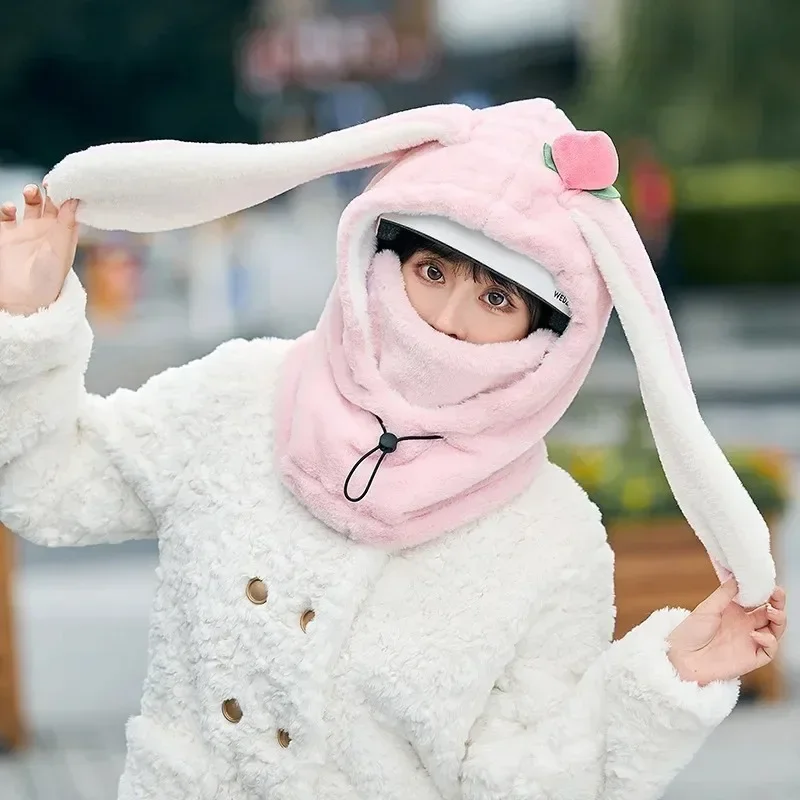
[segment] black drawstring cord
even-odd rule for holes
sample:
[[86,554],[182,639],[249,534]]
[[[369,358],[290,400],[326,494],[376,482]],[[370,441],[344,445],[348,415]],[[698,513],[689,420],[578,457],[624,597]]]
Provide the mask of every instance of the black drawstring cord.
[[[361,501],[368,493],[383,461],[388,454],[395,452],[399,443],[405,441],[437,440],[444,437],[440,435],[410,436],[399,437],[389,432],[381,418],[373,414],[379,423],[383,432],[376,446],[359,458],[350,471],[344,483],[344,495],[348,501],[355,503]],[[359,497],[351,497],[348,491],[348,486],[356,471],[361,464],[380,449],[381,454],[373,470],[365,489]]]

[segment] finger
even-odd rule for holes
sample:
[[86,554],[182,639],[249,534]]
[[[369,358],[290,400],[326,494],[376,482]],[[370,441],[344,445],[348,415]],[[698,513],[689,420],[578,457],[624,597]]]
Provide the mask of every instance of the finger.
[[753,629],[758,629],[763,628],[770,623],[770,619],[768,615],[768,605],[763,605],[751,611],[747,615]]
[[78,237],[78,225],[76,216],[78,204],[78,200],[68,200],[59,207],[57,218],[57,224],[53,229],[50,240],[55,252],[65,260],[67,266],[71,266],[77,245]]
[[776,608],[783,610],[786,606],[786,590],[782,587],[777,587],[770,598],[770,604]]
[[16,221],[17,213],[15,204],[9,202],[0,206],[0,231],[9,228],[16,227]]
[[25,203],[23,221],[41,218],[43,205],[41,193],[38,186],[33,185],[29,185],[24,188],[23,195]]
[[778,642],[775,636],[767,629],[762,629],[751,632],[751,636],[756,644],[766,653],[770,660],[774,659],[777,652]]
[[44,201],[43,217],[50,218],[56,218],[58,214],[58,208],[49,196],[45,194]]
[[698,609],[708,613],[722,613],[730,604],[734,600],[738,593],[738,584],[735,578],[731,578],[726,581],[698,606]]
[[786,614],[785,610],[776,608],[769,604],[766,608],[766,615],[768,619],[769,628],[778,641],[779,641],[785,632],[786,624]]
[[77,228],[77,210],[79,202],[76,198],[64,202],[58,210],[57,214],[58,222],[69,230],[73,230]]

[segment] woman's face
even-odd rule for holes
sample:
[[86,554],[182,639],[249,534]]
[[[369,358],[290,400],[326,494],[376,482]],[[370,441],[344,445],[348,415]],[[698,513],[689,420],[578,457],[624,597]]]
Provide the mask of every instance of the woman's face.
[[409,300],[419,316],[433,328],[456,339],[477,344],[485,344],[521,340],[527,336],[531,325],[530,311],[521,297],[495,285],[490,280],[478,282],[473,279],[470,263],[441,257],[421,249],[408,258],[402,265],[402,272]]

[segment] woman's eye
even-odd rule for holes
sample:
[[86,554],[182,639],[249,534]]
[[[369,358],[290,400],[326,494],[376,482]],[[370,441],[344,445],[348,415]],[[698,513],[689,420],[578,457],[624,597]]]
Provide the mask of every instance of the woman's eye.
[[497,308],[503,307],[509,303],[507,296],[501,292],[497,291],[490,291],[485,296],[487,302],[490,305]]
[[431,281],[436,282],[440,281],[444,277],[440,269],[432,265],[426,265],[424,269],[424,273],[426,278]]

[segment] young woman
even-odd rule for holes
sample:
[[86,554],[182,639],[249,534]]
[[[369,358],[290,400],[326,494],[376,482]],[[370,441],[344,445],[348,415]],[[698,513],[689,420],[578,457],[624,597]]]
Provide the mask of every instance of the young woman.
[[[578,132],[548,100],[533,100],[475,112],[457,105],[414,110],[306,142],[258,146],[160,142],[102,147],[68,157],[45,180],[49,198],[29,188],[23,214],[4,206],[0,234],[0,516],[13,531],[43,545],[62,546],[158,537],[160,566],[142,708],[127,726],[128,757],[118,796],[123,800],[407,800],[636,800],[655,799],[737,701],[738,677],[773,659],[785,625],[785,593],[776,586],[766,527],[699,417],[674,332],[640,241],[613,188],[617,154],[604,134]],[[204,359],[156,376],[140,389],[98,398],[82,388],[91,343],[83,291],[71,270],[79,220],[98,227],[145,231],[197,224],[257,203],[316,176],[377,163],[388,165],[341,216],[336,283],[316,330],[295,341],[231,341]],[[600,344],[613,301],[627,330],[658,450],[679,502],[717,567],[722,586],[693,612],[664,608],[613,644],[613,560],[599,513],[573,479],[548,461],[543,438],[573,401]]]

